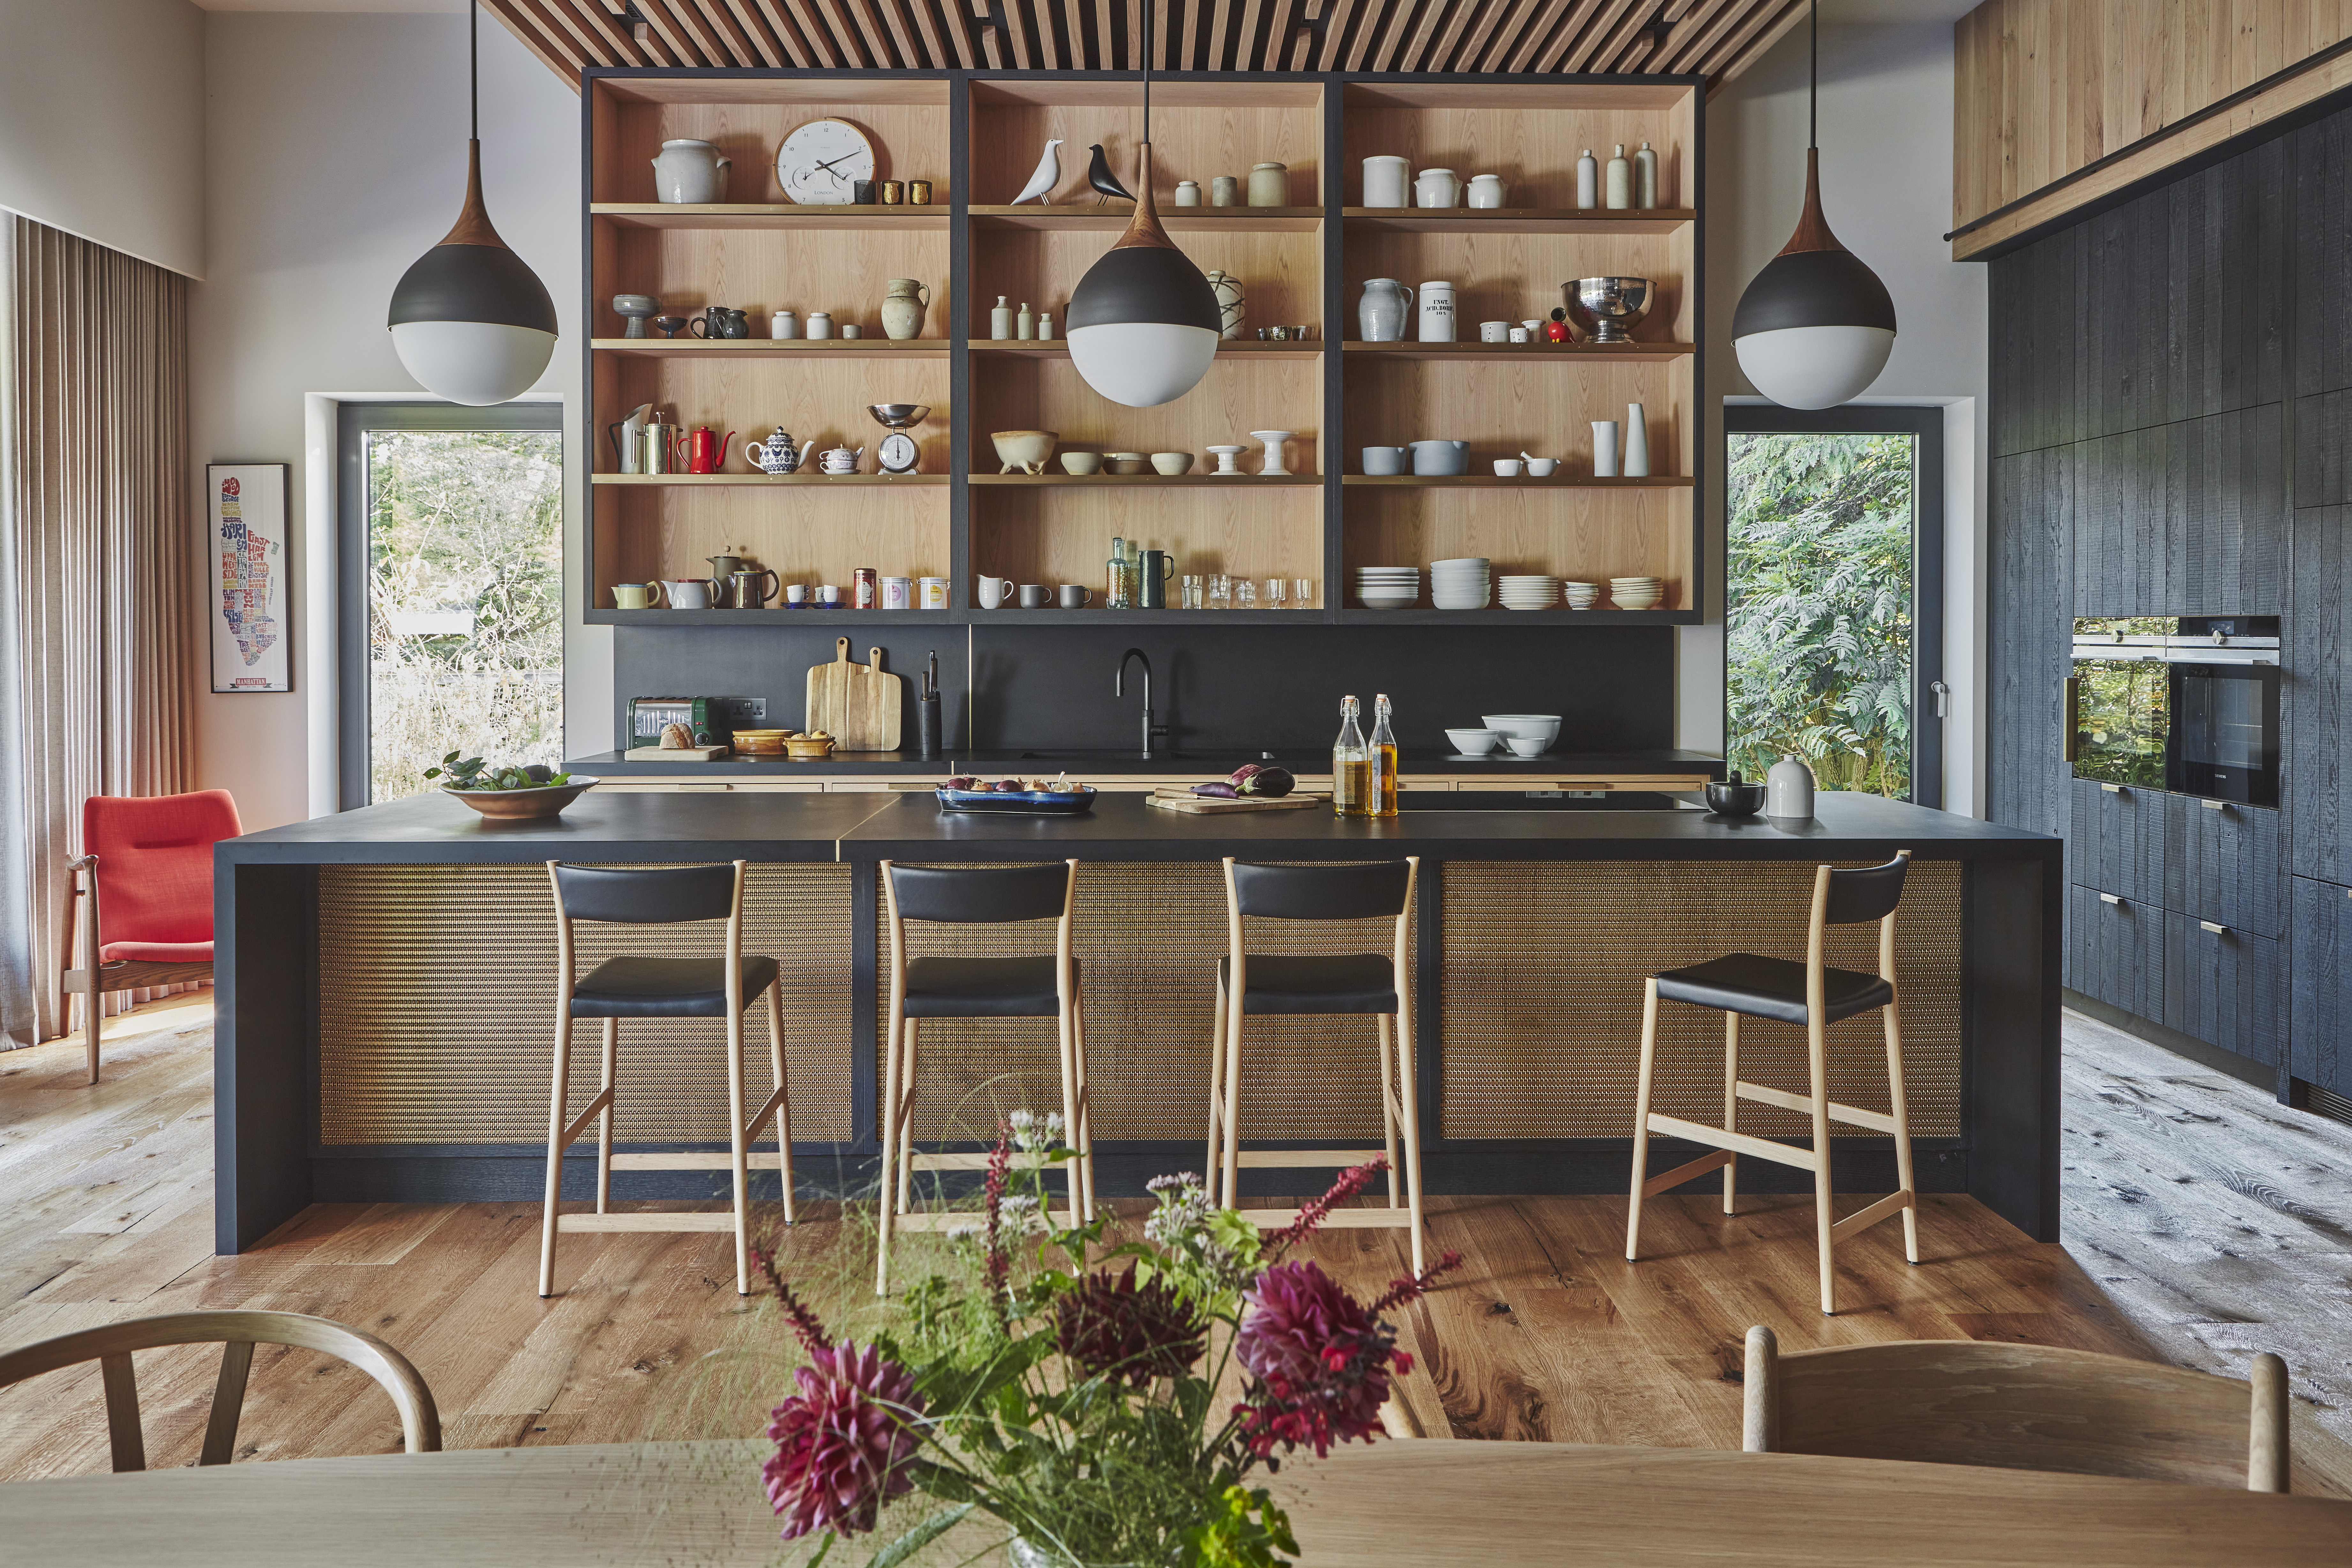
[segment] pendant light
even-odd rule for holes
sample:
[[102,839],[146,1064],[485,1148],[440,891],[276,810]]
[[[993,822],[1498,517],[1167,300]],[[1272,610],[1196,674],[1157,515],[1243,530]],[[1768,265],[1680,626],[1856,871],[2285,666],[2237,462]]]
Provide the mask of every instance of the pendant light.
[[470,406],[506,403],[534,384],[551,359],[559,326],[551,295],[527,264],[501,241],[482,203],[478,130],[478,8],[469,5],[469,97],[472,113],[467,195],[455,227],[406,271],[392,296],[388,322],[396,353],[412,376],[436,395]]
[[1895,342],[1897,322],[1890,295],[1879,279],[1831,233],[1821,206],[1818,174],[1818,0],[1813,0],[1806,191],[1800,222],[1788,245],[1752,279],[1736,309],[1731,333],[1740,366],[1759,392],[1782,406],[1811,410],[1844,404],[1866,390],[1883,371]]
[[1192,390],[1208,372],[1221,339],[1221,313],[1213,287],[1161,227],[1154,201],[1150,133],[1150,16],[1156,6],[1146,6],[1144,47],[1144,134],[1140,148],[1139,190],[1130,225],[1110,249],[1089,268],[1068,299],[1065,331],[1073,363],[1083,380],[1102,396],[1125,406],[1143,407],[1166,404]]

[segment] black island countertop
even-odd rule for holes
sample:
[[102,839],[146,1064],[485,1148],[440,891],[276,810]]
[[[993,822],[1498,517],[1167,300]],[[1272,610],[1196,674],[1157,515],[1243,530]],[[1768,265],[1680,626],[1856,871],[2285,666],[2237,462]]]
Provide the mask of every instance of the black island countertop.
[[[727,757],[706,762],[686,760],[631,762],[615,751],[569,758],[562,765],[568,771],[611,778],[692,776],[811,779],[863,776],[947,777],[961,772],[993,778],[1067,772],[1075,777],[1133,775],[1223,777],[1245,762],[1278,764],[1301,774],[1328,775],[1331,763],[1328,750],[1185,750],[1144,756],[1134,748],[954,751],[938,760],[921,761],[911,752],[836,752],[824,761],[807,762],[771,756]],[[1722,761],[1706,753],[1669,749],[1579,752],[1559,750],[1525,760],[1505,751],[1475,758],[1435,747],[1400,749],[1400,773],[1405,775],[1528,777],[1680,774],[1723,777]]]

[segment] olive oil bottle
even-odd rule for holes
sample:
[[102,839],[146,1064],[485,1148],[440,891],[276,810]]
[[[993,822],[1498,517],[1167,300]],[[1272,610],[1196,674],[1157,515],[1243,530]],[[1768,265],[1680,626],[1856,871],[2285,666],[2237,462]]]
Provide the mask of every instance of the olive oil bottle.
[[1360,703],[1351,694],[1341,700],[1342,726],[1333,750],[1333,814],[1339,818],[1372,816],[1375,778],[1372,754],[1360,726]]
[[1376,696],[1374,728],[1368,751],[1370,766],[1370,815],[1381,817],[1395,817],[1399,813],[1399,750],[1392,732],[1391,702],[1384,693]]

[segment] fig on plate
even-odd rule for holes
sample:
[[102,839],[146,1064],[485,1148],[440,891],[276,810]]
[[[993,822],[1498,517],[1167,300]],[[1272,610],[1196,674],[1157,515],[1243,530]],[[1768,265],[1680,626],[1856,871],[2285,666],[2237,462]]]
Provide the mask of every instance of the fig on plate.
[[943,787],[954,790],[971,790],[978,787],[981,782],[973,775],[957,775],[945,781]]
[[998,781],[992,787],[995,791],[1003,793],[1020,793],[1024,787],[1021,780],[1009,778]]

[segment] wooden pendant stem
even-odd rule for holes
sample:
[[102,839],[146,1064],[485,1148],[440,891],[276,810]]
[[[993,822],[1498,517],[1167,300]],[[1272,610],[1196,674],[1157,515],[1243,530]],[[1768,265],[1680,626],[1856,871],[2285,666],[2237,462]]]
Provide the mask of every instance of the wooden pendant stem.
[[1805,197],[1800,221],[1790,239],[1779,254],[1785,255],[1805,252],[1844,249],[1827,225],[1820,200],[1817,149],[1809,149]]
[[1154,247],[1171,249],[1178,248],[1160,223],[1153,194],[1150,143],[1140,143],[1139,186],[1136,205],[1129,226],[1110,249],[1135,247]]
[[468,141],[468,180],[463,206],[456,224],[439,244],[465,244],[504,247],[504,243],[491,224],[481,194],[479,141]]

